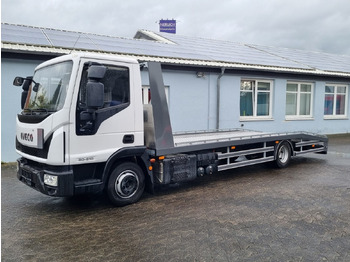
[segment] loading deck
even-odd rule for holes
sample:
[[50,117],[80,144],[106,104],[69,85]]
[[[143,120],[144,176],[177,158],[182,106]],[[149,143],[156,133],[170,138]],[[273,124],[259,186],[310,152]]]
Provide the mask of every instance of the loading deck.
[[180,133],[176,133],[173,135],[174,141],[174,147],[189,146],[215,143],[220,142],[225,142],[239,140],[251,139],[261,137],[268,137],[272,134],[263,132],[240,129],[231,129],[229,130],[205,131],[192,132]]
[[[261,163],[272,161],[275,159],[275,147],[280,141],[285,140],[291,141],[292,151],[294,156],[307,153],[317,153],[321,152],[326,153],[328,145],[328,140],[326,136],[316,134],[301,132],[275,133],[269,133],[240,129],[234,129],[232,130],[224,130],[201,132],[194,132],[174,134],[174,146],[182,148],[183,152],[185,148],[193,150],[197,148],[207,149],[212,148],[217,154],[219,162],[218,167],[218,171],[241,167]],[[240,149],[236,148],[237,145]]]
[[[315,144],[322,145],[322,149],[318,148],[314,150],[316,152],[327,151],[328,140],[326,136],[318,134],[303,132],[296,132],[274,133],[265,132],[242,129],[232,129],[228,130],[202,131],[195,132],[173,133],[174,147],[170,148],[156,150],[158,155],[181,153],[212,149],[222,147],[226,147],[234,145],[240,145],[258,143],[262,143],[274,141],[289,140],[293,140],[297,142],[296,146],[302,147],[308,144]],[[304,153],[301,151],[296,153],[299,154]]]

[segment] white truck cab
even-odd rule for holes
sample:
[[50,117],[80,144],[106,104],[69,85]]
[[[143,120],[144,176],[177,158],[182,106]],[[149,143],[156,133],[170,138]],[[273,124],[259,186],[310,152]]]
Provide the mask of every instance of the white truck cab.
[[[40,65],[36,68],[32,79],[27,79],[27,88],[22,113],[17,115],[16,151],[24,158],[20,159],[20,166],[30,170],[23,179],[29,184],[33,185],[43,193],[60,196],[73,193],[73,183],[83,185],[83,181],[92,185],[98,180],[94,171],[100,167],[98,163],[105,163],[115,152],[126,147],[144,147],[142,95],[139,64],[136,60],[111,56],[87,54],[73,54],[55,58]],[[80,181],[72,178],[75,171],[85,173],[86,169],[91,173],[89,177],[85,177]],[[48,177],[57,182],[50,185],[43,180]],[[56,187],[62,181],[64,187]]]

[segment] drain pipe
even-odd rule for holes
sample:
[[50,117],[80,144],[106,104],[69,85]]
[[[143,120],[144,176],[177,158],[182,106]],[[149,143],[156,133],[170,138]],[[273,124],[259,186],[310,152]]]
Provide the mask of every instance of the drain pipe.
[[216,107],[217,105],[216,112],[216,130],[219,130],[220,112],[220,86],[221,88],[220,84],[220,81],[223,75],[224,75],[225,69],[226,68],[221,68],[221,74],[218,76],[217,81],[217,100]]

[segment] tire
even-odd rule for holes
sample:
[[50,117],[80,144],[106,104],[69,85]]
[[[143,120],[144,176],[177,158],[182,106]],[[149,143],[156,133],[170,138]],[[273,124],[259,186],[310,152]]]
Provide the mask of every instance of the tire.
[[143,194],[145,186],[145,178],[142,169],[136,164],[131,162],[127,162],[119,165],[113,170],[109,178],[108,182],[107,193],[110,200],[114,205],[119,206],[123,206],[137,202]]
[[292,153],[290,145],[288,142],[284,141],[285,142],[280,143],[277,149],[276,154],[275,165],[279,168],[284,168],[288,166],[290,162],[291,158],[291,153]]

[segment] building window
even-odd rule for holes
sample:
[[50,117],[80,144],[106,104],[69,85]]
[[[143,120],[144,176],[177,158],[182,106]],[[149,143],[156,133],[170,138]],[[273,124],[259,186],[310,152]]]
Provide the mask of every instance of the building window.
[[308,118],[312,117],[313,92],[313,84],[309,83],[299,83],[289,82],[287,83],[286,96],[286,118]]
[[254,118],[271,118],[272,94],[272,81],[248,80],[242,80],[240,90],[240,114],[241,118],[245,119]]
[[324,112],[325,118],[329,118],[346,117],[347,113],[347,108],[348,90],[348,86],[344,85],[326,85],[325,88],[325,95]]

